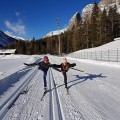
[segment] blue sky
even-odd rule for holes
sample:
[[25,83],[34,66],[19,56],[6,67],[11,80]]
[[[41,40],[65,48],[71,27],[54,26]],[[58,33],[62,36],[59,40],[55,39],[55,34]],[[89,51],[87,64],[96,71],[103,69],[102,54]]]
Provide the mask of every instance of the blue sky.
[[30,39],[34,37],[37,39],[41,38],[51,31],[57,30],[56,19],[58,18],[60,21],[60,29],[61,29],[68,25],[68,23],[71,18],[76,12],[80,12],[81,15],[82,10],[87,4],[94,3],[94,1],[98,2],[101,0],[1,0],[0,3],[0,30],[13,35],[22,37],[26,39]]

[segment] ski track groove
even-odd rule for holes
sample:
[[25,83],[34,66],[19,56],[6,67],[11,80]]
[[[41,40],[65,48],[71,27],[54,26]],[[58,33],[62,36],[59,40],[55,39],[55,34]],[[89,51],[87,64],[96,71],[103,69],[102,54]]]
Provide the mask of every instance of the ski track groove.
[[[39,94],[42,88],[38,87],[34,88],[33,86],[33,90],[32,88],[30,92],[29,90],[29,94],[32,94],[28,96],[34,95],[35,96],[29,97],[29,101],[31,102],[32,99],[33,102],[31,103],[34,103],[37,101],[37,104],[34,105],[34,104],[33,105],[31,109],[30,116],[30,118],[29,117],[29,115],[27,119],[26,117],[26,120],[28,119],[34,119],[33,118],[37,120],[38,118],[38,120],[42,118],[40,117],[44,117],[44,112],[41,111],[44,111],[45,107],[44,101],[43,104],[40,104],[41,101],[40,100]],[[36,85],[39,85],[39,78],[40,80],[39,76],[40,77],[38,74]],[[31,104],[28,102],[27,101],[27,106],[29,106],[28,103]],[[39,107],[43,109],[39,110]],[[20,120],[24,119],[22,118],[20,118]],[[38,98],[35,97],[39,96],[38,97]],[[26,108],[29,109],[29,107]],[[38,88],[37,90],[35,89]],[[25,111],[27,111],[26,109]],[[28,114],[27,112],[26,114]],[[39,72],[38,73],[39,75]],[[32,93],[33,92],[35,93]],[[37,112],[34,112],[35,111]],[[34,114],[35,113],[37,114]]]
[[50,78],[52,85],[52,87],[54,91],[52,92],[53,104],[53,120],[57,120],[56,119],[60,120],[64,120],[63,117],[64,119],[64,115],[61,108],[62,108],[61,105],[61,104],[58,91],[57,92],[55,80],[53,73],[51,68],[50,71],[51,75],[50,74],[51,78],[51,80]]
[[[31,99],[32,101],[33,102],[38,100],[33,96],[34,97],[29,97],[28,101],[27,99],[26,101],[26,104],[24,105],[25,107],[29,105],[28,104],[30,101]],[[31,109],[31,111],[28,117],[28,118],[27,118],[25,119],[29,119],[30,116],[31,118],[32,114],[34,105],[34,103]],[[36,92],[35,90],[34,95],[36,95],[37,91]],[[27,97],[26,95],[26,100],[27,98]],[[22,109],[22,111],[23,111],[23,110]],[[19,118],[19,117],[18,116],[18,118]]]
[[60,97],[60,99],[59,97],[60,101],[65,101],[60,103],[62,103],[61,106],[63,112],[61,113],[67,113],[65,112],[69,113],[67,114],[62,115],[64,116],[64,119],[68,120],[66,119],[73,120],[85,120],[78,108],[77,105],[78,104],[73,104],[74,100],[73,102],[73,99],[70,98],[73,98],[69,96],[71,96],[71,93],[69,90],[70,94],[70,95],[67,95],[67,92],[64,86],[63,81],[64,83],[63,77],[61,77],[62,73],[57,73],[59,74],[54,74],[54,76],[56,80],[56,81],[58,84],[59,85],[63,85],[61,86],[57,86],[58,88],[63,87],[57,91],[60,91],[58,92]]
[[[71,96],[71,91],[69,91],[70,93],[70,95],[67,95],[67,91],[66,91],[64,83],[64,79],[62,73],[58,72],[56,72],[53,68],[52,72],[53,71],[54,78],[56,83],[57,83],[56,90],[57,88],[59,98],[60,104],[61,109],[63,118],[65,120],[85,120],[85,119],[80,111],[80,109],[79,109],[77,104],[74,103],[76,102],[74,102],[72,97]],[[57,61],[54,61],[55,64]],[[72,75],[72,74],[73,73],[69,74]],[[86,119],[89,120],[89,119],[90,118]]]
[[[21,102],[20,101],[20,106],[16,109],[19,111],[21,110],[24,105],[25,102],[26,104],[25,100],[21,100],[24,102]],[[10,117],[10,118],[14,119],[18,116],[17,114],[13,112],[13,113]],[[17,102],[15,102],[11,109],[15,108],[16,107],[15,103]],[[20,96],[24,94],[22,94],[18,97],[22,97]],[[34,78],[35,74],[34,76],[31,78]],[[19,114],[21,115],[21,111]],[[28,83],[29,84],[32,80]],[[38,71],[34,72],[37,73],[37,72]],[[22,105],[21,106],[22,103],[24,104]],[[19,101],[18,99],[17,101]],[[32,73],[31,72],[31,74],[32,74]],[[19,105],[19,104],[18,103],[18,105]],[[8,112],[9,114],[9,111]],[[14,114],[14,115],[13,116],[13,114]],[[12,118],[12,117],[13,117],[14,118]],[[3,119],[4,119],[4,118],[3,117]],[[6,119],[5,118],[5,120],[6,120]]]
[[[12,103],[16,101],[16,99],[18,99],[19,96],[19,97],[23,89],[25,89],[25,87],[28,85],[32,79],[37,71],[37,69],[34,69],[34,71],[32,73],[26,80],[26,81],[19,86],[14,93],[11,94],[10,97],[0,106],[1,107],[1,109],[4,109],[2,110],[3,112],[1,114],[0,118],[2,119],[9,110],[9,107],[10,107],[14,105],[14,103]],[[15,95],[17,95],[16,97]],[[12,98],[12,101],[11,101]],[[21,89],[21,88],[23,88]],[[14,94],[16,94],[14,95]],[[16,98],[17,97],[17,98]],[[3,116],[3,117],[2,116]]]
[[[69,70],[68,75],[68,87],[71,86],[69,90],[70,94],[71,95],[68,95],[64,86],[64,81],[62,73],[56,71],[52,69],[53,70],[49,70],[47,80],[49,87],[49,92],[44,96],[43,101],[40,100],[43,92],[44,92],[42,87],[43,85],[42,75],[41,71],[36,73],[33,78],[33,79],[29,84],[30,88],[27,94],[23,94],[19,96],[19,98],[11,108],[3,120],[113,120],[118,120],[120,117],[119,113],[120,109],[119,105],[120,101],[120,95],[119,97],[120,90],[118,89],[119,85],[119,83],[116,78],[114,81],[109,81],[109,79],[96,78],[93,80],[89,79],[85,80],[85,78],[89,75],[85,75],[87,74],[76,71],[76,74],[73,70]],[[58,119],[56,118],[56,114],[60,109],[60,114],[58,114]],[[53,59],[54,63],[59,62],[54,60]],[[109,76],[109,73],[105,75]],[[115,109],[116,113],[113,113]],[[94,72],[96,71],[92,71],[90,72]],[[83,83],[87,82],[87,84]],[[116,97],[116,99],[113,98]],[[77,77],[78,74],[78,79]],[[57,84],[56,86],[54,85]],[[96,98],[98,97],[99,99]],[[61,116],[60,118],[59,115]]]
[[[20,97],[18,101],[16,101],[14,106],[10,109],[12,111],[12,115],[9,110],[8,112],[8,116],[4,116],[6,117],[2,120],[12,119],[17,120],[40,120],[45,118],[45,120],[47,119],[52,120],[56,120],[55,114],[56,112],[55,110],[61,108],[58,108],[59,100],[60,99],[56,99],[56,95],[55,97],[53,93],[55,90],[55,84],[53,84],[54,80],[53,76],[51,75],[53,74],[50,70],[49,73],[49,81],[48,79],[49,88],[50,92],[47,92],[43,99],[43,101],[40,101],[41,96],[42,96],[42,93],[40,97],[40,95],[39,94],[41,90],[41,88],[36,86],[38,86],[41,82],[42,85],[43,83],[43,81],[42,80],[39,84],[39,80],[37,79],[41,78],[42,74],[39,75],[39,72],[37,72],[33,79],[35,78],[36,82],[35,81],[30,81],[33,82],[35,82],[35,83],[29,90],[26,94],[24,94],[20,95]],[[46,114],[45,114],[46,109],[47,110],[50,112],[46,112],[47,113],[49,113],[49,119]],[[59,116],[59,120],[61,120],[62,116],[60,118],[60,115],[63,115],[61,114],[57,115]],[[55,106],[54,102],[55,100],[57,104]],[[21,102],[22,99],[24,99],[22,103]],[[15,112],[17,109],[17,115]],[[56,92],[55,94],[57,95],[58,93]],[[44,103],[46,103],[47,101],[48,105]],[[56,107],[57,105],[57,108],[55,109],[53,109]],[[29,96],[33,95],[32,96],[32,97]],[[30,83],[32,84],[34,83]],[[43,94],[43,91],[42,92]],[[30,106],[32,107],[29,107]],[[60,110],[59,111],[60,113]]]
[[53,102],[54,98],[53,100],[53,91],[54,87],[52,86],[52,82],[50,74],[51,74],[50,69],[49,71],[49,88],[51,91],[49,94],[49,120],[53,120],[54,116],[54,109],[53,104],[54,106]]
[[[77,70],[75,74],[73,74],[73,70],[69,70],[68,75],[68,87],[71,86],[69,90],[70,94],[68,96],[64,85],[64,81],[62,73],[58,72],[53,69],[49,69],[47,79],[48,86],[50,91],[46,93],[46,94],[43,99],[43,101],[40,100],[43,92],[44,92],[42,86],[43,84],[42,75],[41,71],[36,73],[35,78],[31,84],[33,84],[27,94],[24,94],[20,96],[20,100],[16,101],[15,105],[11,108],[11,114],[9,111],[9,118],[7,115],[5,120],[57,120],[106,120],[112,120],[113,116],[114,118],[116,114],[118,119],[120,107],[117,111],[117,104],[119,104],[119,101],[115,101],[120,99],[119,95],[120,91],[117,87],[116,83],[117,81],[112,85],[111,84],[113,83],[108,80],[102,80],[102,78],[95,78],[95,80],[85,80],[85,77],[89,76],[84,73],[78,72]],[[103,103],[98,99],[97,100],[97,96],[99,96],[103,98]],[[114,106],[113,107],[109,104],[107,104],[107,101],[110,97],[109,103],[114,104]],[[115,114],[110,115],[110,112],[114,112],[114,109],[118,112]],[[75,77],[76,74],[81,76],[84,78],[79,78]],[[60,114],[58,114],[58,119],[56,117],[57,110],[58,111],[60,111]],[[95,88],[88,88],[91,87],[95,87],[98,86],[98,90]],[[117,97],[117,99],[115,100],[111,98]],[[87,88],[85,83],[86,81],[88,86]],[[23,101],[22,105],[21,105],[20,101]],[[92,84],[93,82],[95,86],[92,86]],[[107,95],[106,99],[103,97]],[[18,113],[17,115],[16,113],[16,109]],[[111,91],[115,91],[116,92],[111,92]],[[103,106],[106,105],[106,107]],[[57,84],[56,86],[54,85]],[[85,87],[86,89],[83,88]],[[113,94],[108,94],[111,93]],[[111,111],[108,110],[110,109]]]

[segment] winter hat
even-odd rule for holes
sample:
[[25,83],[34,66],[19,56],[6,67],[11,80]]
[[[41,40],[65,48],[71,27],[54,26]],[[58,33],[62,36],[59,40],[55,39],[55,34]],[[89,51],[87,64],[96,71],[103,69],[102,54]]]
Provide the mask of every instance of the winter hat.
[[48,62],[49,60],[47,56],[44,56],[44,62]]
[[67,63],[67,58],[63,58],[63,63]]

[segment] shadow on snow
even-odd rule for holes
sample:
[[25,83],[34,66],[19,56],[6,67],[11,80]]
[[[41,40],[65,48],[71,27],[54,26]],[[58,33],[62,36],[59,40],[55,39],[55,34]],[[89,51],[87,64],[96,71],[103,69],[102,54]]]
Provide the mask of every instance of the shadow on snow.
[[[96,80],[96,78],[106,78],[106,76],[102,75],[102,73],[101,74],[88,74],[87,76],[80,76],[80,75],[72,75],[75,76],[77,79],[67,82],[67,84],[72,83],[71,85],[68,85],[68,88],[71,88],[73,86],[81,83],[87,81],[87,80]],[[64,86],[65,84],[62,84],[54,88],[53,88],[51,90],[49,90],[49,92],[52,91],[53,89],[61,87],[61,86]],[[64,78],[63,79],[64,79]],[[64,80],[63,80],[64,81]]]
[[[68,83],[76,82],[76,83],[71,84],[68,88],[72,87],[73,86],[77,84],[87,81],[87,80],[95,80],[96,78],[105,78],[106,76],[103,76],[102,73],[101,74],[88,74],[87,76],[73,75],[76,76],[77,79],[70,81]],[[76,82],[77,81],[77,82]]]

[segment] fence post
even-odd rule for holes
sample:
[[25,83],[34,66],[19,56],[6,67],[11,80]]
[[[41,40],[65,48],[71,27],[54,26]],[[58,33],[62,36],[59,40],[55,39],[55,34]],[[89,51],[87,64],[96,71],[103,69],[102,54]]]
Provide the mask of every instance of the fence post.
[[101,51],[101,62],[102,60],[102,49]]
[[118,47],[117,49],[117,63],[118,61]]
[[88,50],[87,52],[87,60],[88,58]]
[[95,52],[95,60],[97,60],[96,51]]
[[92,58],[92,50],[91,52],[91,60]]
[[108,62],[109,60],[109,48],[108,50]]

